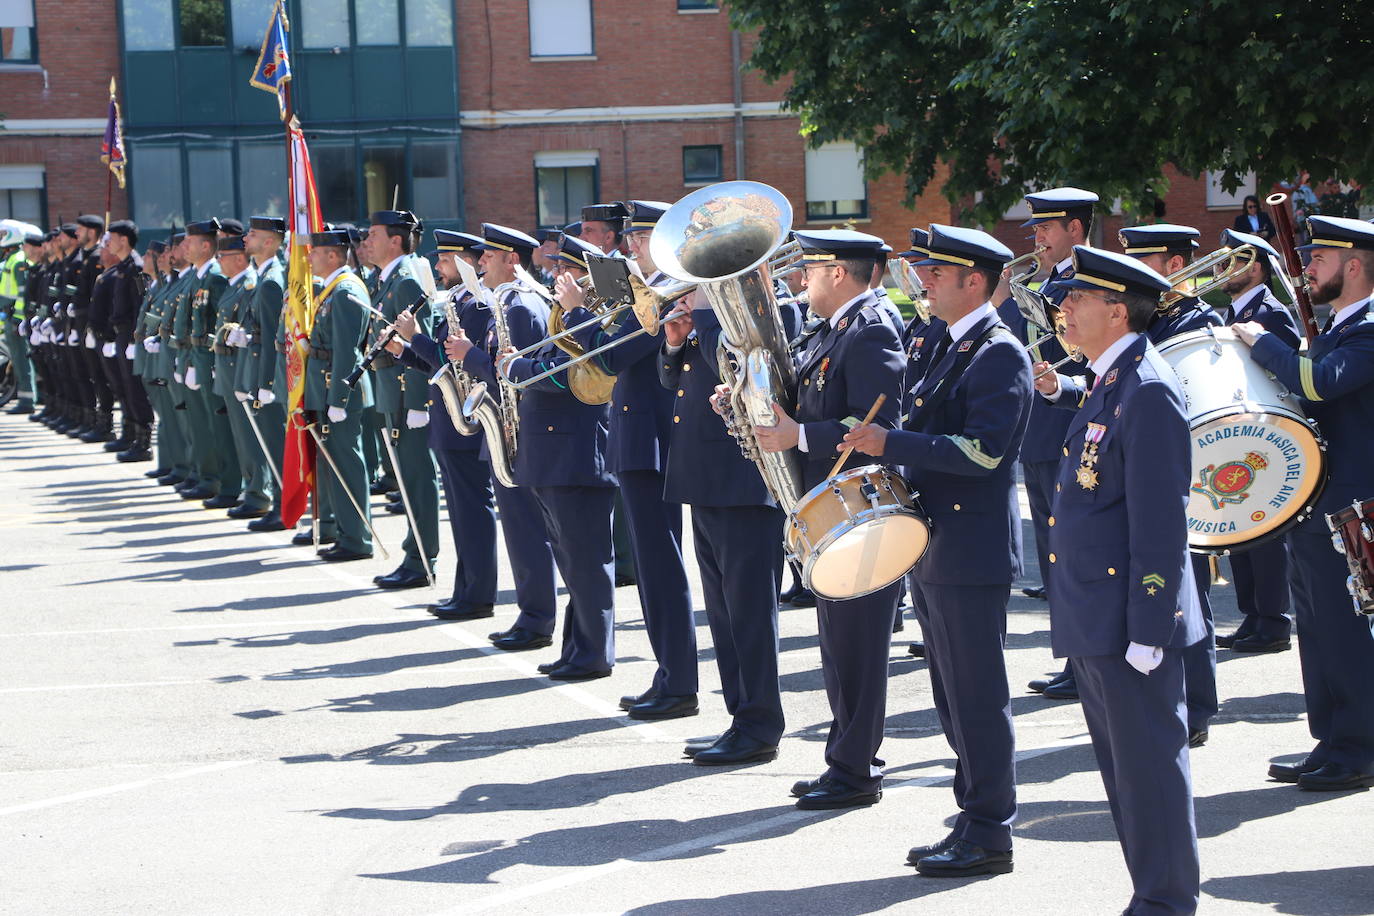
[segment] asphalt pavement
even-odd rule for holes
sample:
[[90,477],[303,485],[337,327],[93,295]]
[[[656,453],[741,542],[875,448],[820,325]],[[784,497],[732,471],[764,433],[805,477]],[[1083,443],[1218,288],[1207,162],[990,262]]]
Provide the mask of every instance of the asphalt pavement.
[[[788,730],[776,762],[732,769],[697,768],[680,756],[684,740],[716,734],[728,725],[697,583],[702,714],[654,724],[632,722],[616,709],[617,697],[646,688],[654,671],[635,588],[617,590],[617,663],[613,678],[559,686],[534,671],[554,650],[509,655],[492,649],[485,635],[512,622],[514,593],[504,558],[495,620],[439,623],[422,609],[447,589],[379,592],[370,577],[394,568],[406,522],[378,512],[379,530],[394,559],[327,565],[280,534],[256,534],[141,477],[149,465],[118,465],[96,447],[58,436],[22,417],[0,416],[0,914],[232,914],[475,913],[603,914],[1120,913],[1132,893],[1078,705],[1022,692],[1026,681],[1059,668],[1049,655],[1047,606],[1013,591],[1007,653],[1017,731],[1019,799],[1014,874],[966,880],[923,879],[903,864],[908,847],[942,839],[953,814],[951,753],[938,728],[925,663],[906,654],[916,624],[894,637],[889,669],[885,797],[873,808],[837,813],[796,811],[787,793],[793,781],[819,774],[828,720],[813,610],[782,611],[781,675]],[[1223,703],[1207,746],[1192,755],[1203,876],[1201,912],[1354,915],[1374,912],[1374,794],[1310,794],[1266,780],[1268,762],[1298,760],[1309,748],[1297,653],[1243,657],[1222,650],[1217,678]],[[1237,624],[1233,589],[1213,591],[1220,631]],[[446,541],[438,579],[452,582],[453,552]]]

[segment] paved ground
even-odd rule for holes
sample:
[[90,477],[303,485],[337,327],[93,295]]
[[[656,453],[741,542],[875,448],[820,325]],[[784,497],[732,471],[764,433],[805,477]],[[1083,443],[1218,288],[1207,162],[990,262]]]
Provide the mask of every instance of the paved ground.
[[[707,627],[700,613],[702,716],[638,726],[616,713],[617,696],[644,688],[653,669],[633,589],[620,589],[616,676],[582,686],[556,686],[533,671],[551,652],[507,656],[489,649],[484,634],[511,621],[508,603],[493,622],[439,623],[422,612],[430,592],[380,593],[369,582],[385,561],[327,566],[279,535],[250,535],[239,524],[183,502],[97,451],[15,417],[0,417],[0,615],[0,912],[9,913],[736,913],[1117,913],[1131,892],[1077,706],[1017,695],[1020,807],[1014,875],[965,882],[921,879],[901,864],[910,845],[942,838],[952,811],[950,753],[937,727],[924,666],[893,644],[884,801],[872,809],[839,814],[796,812],[786,794],[792,780],[819,773],[827,718],[812,611],[784,612],[782,671],[789,731],[777,762],[723,772],[691,766],[678,756],[683,739],[716,733],[725,726]],[[1374,795],[1309,795],[1264,779],[1268,760],[1293,760],[1310,746],[1303,717],[1296,652],[1268,657],[1221,657],[1222,714],[1194,762],[1206,913],[1360,914],[1374,912]],[[1018,596],[1013,600],[1008,655],[1013,686],[1051,669],[1045,606]],[[1222,588],[1217,606],[1224,630],[1235,625],[1233,592]],[[399,546],[403,521],[381,520],[383,542]]]

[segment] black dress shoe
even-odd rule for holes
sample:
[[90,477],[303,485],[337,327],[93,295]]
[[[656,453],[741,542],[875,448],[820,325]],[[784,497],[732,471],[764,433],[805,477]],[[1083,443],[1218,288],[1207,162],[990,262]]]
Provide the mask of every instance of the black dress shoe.
[[926,654],[923,642],[912,642],[908,648],[908,654],[913,657],[920,658],[924,658]]
[[800,798],[822,787],[828,780],[827,776],[823,775],[814,779],[804,780],[800,780],[794,783],[791,788],[790,793],[794,798]]
[[1298,789],[1310,791],[1346,791],[1374,786],[1374,774],[1361,773],[1337,763],[1329,763],[1320,768],[1300,775],[1297,780]]
[[203,508],[215,510],[220,509],[231,509],[237,505],[238,501],[238,496],[220,493],[212,496],[202,501]]
[[1275,763],[1270,765],[1268,769],[1268,776],[1275,781],[1286,783],[1297,783],[1302,775],[1314,772],[1322,768],[1325,764],[1310,762],[1306,759],[1298,763],[1289,765]]
[[428,580],[424,573],[415,571],[402,566],[391,573],[374,577],[373,581],[379,588],[396,590],[422,587],[428,584]]
[[626,695],[621,697],[618,703],[620,709],[628,711],[632,707],[656,698],[658,695],[652,686],[640,695]]
[[248,523],[247,529],[256,532],[272,532],[285,530],[285,526],[279,514],[269,510],[267,514]]
[[475,604],[468,602],[454,602],[450,601],[443,604],[430,606],[427,610],[431,615],[444,620],[473,620],[494,617],[494,606],[490,604]]
[[697,715],[699,710],[696,694],[675,696],[658,696],[630,707],[627,711],[630,718],[644,721],[662,720],[693,716]]
[[831,778],[796,800],[795,807],[805,810],[823,810],[869,806],[881,801],[882,793],[881,789],[871,792],[860,790],[840,780]]
[[1230,649],[1237,640],[1245,638],[1254,634],[1244,632],[1244,626],[1231,634],[1217,634],[1214,638],[1215,645],[1219,648],[1223,648]]
[[702,739],[695,741],[690,741],[684,746],[683,753],[686,757],[693,758],[698,754],[733,736],[737,730],[732,726],[719,736],[711,739]]
[[615,588],[633,586],[637,584],[637,579],[633,575],[621,573],[615,575]]
[[987,874],[1005,874],[1013,871],[1013,860],[1011,851],[998,851],[988,850],[962,839],[957,839],[947,850],[919,859],[916,866],[918,872],[922,875],[936,877],[963,877]]
[[[311,546],[314,544],[313,533],[308,529],[295,533],[290,543],[295,546]],[[319,542],[322,546],[336,543],[336,536],[321,534]]]
[[249,519],[255,519],[267,516],[271,511],[270,507],[264,506],[252,506],[245,503],[232,508],[226,513],[229,518],[240,520]]
[[145,478],[154,479],[160,478],[170,473],[170,468],[155,468],[143,473]]
[[609,677],[611,673],[611,669],[589,669],[566,663],[553,669],[547,675],[551,680],[566,681],[585,681]]
[[192,477],[184,477],[174,483],[174,488],[178,493],[191,490],[195,488],[199,485],[199,481]]
[[1234,652],[1263,654],[1287,651],[1291,649],[1291,639],[1287,637],[1276,639],[1268,639],[1257,634],[1234,640],[1230,647]]
[[[488,634],[488,639],[494,642],[495,640],[500,639],[511,634],[517,627],[513,626],[507,630],[494,632]],[[445,604],[452,604],[452,598],[450,601]]]
[[951,835],[938,843],[922,846],[914,847],[910,849],[905,863],[910,866],[916,866],[920,859],[945,852],[951,848],[957,840]]
[[403,503],[398,501],[398,502],[389,503],[384,507],[384,511],[390,514],[397,515],[401,515],[405,514],[405,508]]
[[812,591],[803,587],[798,587],[788,600],[787,605],[793,608],[807,608],[816,606],[816,596]]
[[[505,635],[498,639],[492,641],[492,646],[505,651],[523,651],[548,647],[553,643],[551,635],[541,634],[519,626],[513,626]],[[540,673],[550,673],[559,667],[561,662],[548,670]]]
[[1027,597],[1039,600],[1046,600],[1047,593],[1045,586],[1033,586],[1021,589],[1022,594]]
[[1076,680],[1072,675],[1061,679],[1045,687],[1041,692],[1044,697],[1059,700],[1079,700],[1079,695],[1076,684]]
[[[202,485],[196,485],[195,487],[181,491],[180,495],[182,499],[190,501],[192,500],[203,501],[214,498],[218,495],[213,489]],[[229,505],[233,505],[232,501]]]
[[1206,744],[1209,736],[1209,731],[1205,728],[1200,729],[1190,729],[1188,737],[1188,747],[1192,749],[1200,748]]
[[562,667],[565,663],[561,658],[552,662],[537,664],[537,671],[541,674],[548,674],[557,668]]
[[373,482],[370,486],[370,494],[373,496],[382,496],[395,490],[395,480],[387,478],[383,478]]
[[776,758],[778,749],[776,745],[763,742],[737,731],[728,732],[712,745],[695,753],[692,758],[694,764],[704,766],[728,765],[770,761]]
[[892,630],[893,633],[903,632],[905,628],[904,620],[899,616],[895,618]]
[[318,556],[322,559],[329,562],[342,562],[366,559],[370,559],[373,555],[371,551],[363,552],[353,551],[336,544],[333,546],[319,552]]
[[173,486],[178,485],[184,481],[184,478],[180,477],[169,471],[155,479],[160,486]]

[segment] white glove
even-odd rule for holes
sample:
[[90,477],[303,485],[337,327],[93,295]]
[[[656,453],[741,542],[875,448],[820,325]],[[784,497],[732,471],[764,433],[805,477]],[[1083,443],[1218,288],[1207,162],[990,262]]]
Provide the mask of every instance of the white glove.
[[29,334],[29,339],[30,345],[36,347],[42,344],[43,339],[41,331],[35,330]]
[[126,346],[124,353],[124,358],[127,360],[131,360],[134,358],[136,349],[135,344],[131,343]]
[[76,311],[74,303],[69,303],[65,306],[65,310],[67,317],[71,318],[75,318]]
[[409,409],[406,415],[406,425],[408,429],[418,429],[423,428],[428,425],[430,419],[428,411]]
[[1145,646],[1131,641],[1125,654],[1125,660],[1143,675],[1148,675],[1162,663],[1162,648]]
[[197,375],[195,366],[189,366],[185,375],[185,384],[187,388],[194,391],[200,389],[196,379]]
[[40,330],[44,335],[48,335],[52,333],[52,323],[51,319],[44,319],[40,325]]
[[23,319],[20,323],[18,331],[21,337],[28,337],[31,332],[29,321],[27,319]]
[[235,328],[230,331],[226,337],[226,342],[231,346],[238,348],[242,348],[247,347],[248,343],[247,334],[242,328]]
[[275,402],[275,394],[270,389],[260,388],[257,393],[257,399],[262,404],[271,404]]
[[247,402],[251,397],[250,393],[245,392],[235,391],[234,394],[237,400],[241,402]]
[[73,329],[69,333],[67,337],[67,345],[74,346],[78,344],[78,335],[77,331]]
[[96,345],[96,339],[92,331],[88,330],[86,333],[84,343],[86,349],[95,349]]
[[173,376],[174,380],[179,384],[184,384],[183,378],[182,374],[178,371],[174,371]]
[[143,346],[146,352],[150,354],[157,354],[160,350],[160,339],[155,337],[148,337],[143,340]]
[[339,423],[344,421],[348,415],[346,411],[343,407],[330,406],[327,411],[328,420],[333,423]]
[[112,342],[106,342],[101,348],[102,357],[107,358],[113,358],[115,354],[115,344]]

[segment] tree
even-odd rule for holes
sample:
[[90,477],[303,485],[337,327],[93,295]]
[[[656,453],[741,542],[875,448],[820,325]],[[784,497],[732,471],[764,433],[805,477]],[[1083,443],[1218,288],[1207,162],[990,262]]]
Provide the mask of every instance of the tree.
[[1251,169],[1268,178],[1294,175],[1301,169],[1364,181],[1374,169],[1374,139],[1367,100],[1374,97],[1374,18],[1352,0],[1318,0],[1298,7],[1271,0],[1120,0],[1102,4],[1068,0],[974,0],[959,4],[929,0],[729,0],[733,25],[758,36],[749,63],[770,80],[791,78],[784,104],[798,113],[811,143],[847,138],[864,147],[870,170],[903,173],[910,195],[921,193],[941,160],[950,167],[944,195],[979,223],[992,224],[1031,187],[1067,184],[1095,190],[1105,202],[1119,197],[1128,211],[1148,214],[1167,188],[1163,167],[1170,163],[1187,175],[1220,170],[1231,189]]

